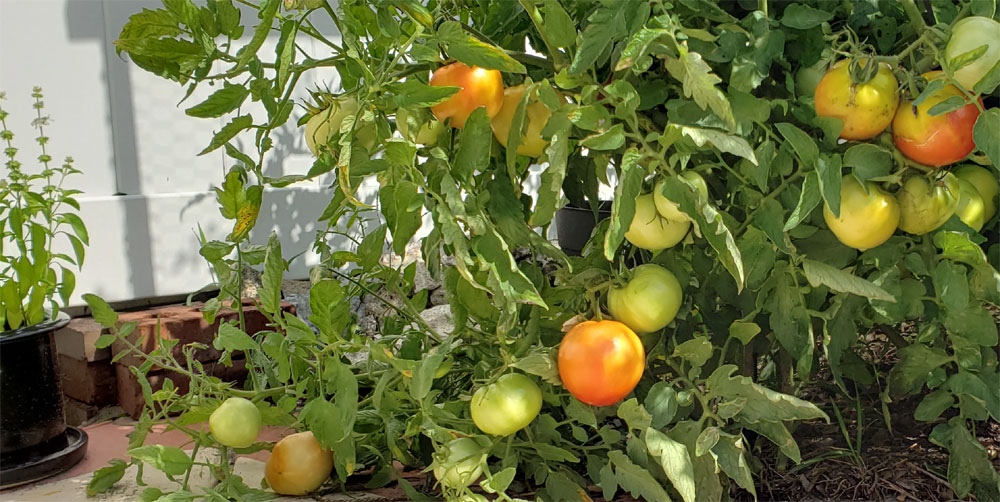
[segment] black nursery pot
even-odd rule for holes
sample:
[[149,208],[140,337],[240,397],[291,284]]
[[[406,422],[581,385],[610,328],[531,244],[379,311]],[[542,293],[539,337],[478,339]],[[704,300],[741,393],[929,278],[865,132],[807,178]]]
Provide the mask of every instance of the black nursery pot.
[[591,235],[597,223],[611,216],[612,201],[601,201],[599,209],[596,215],[589,207],[581,207],[570,204],[559,209],[556,214],[557,236],[559,247],[568,254],[576,256],[580,255]]
[[82,459],[86,450],[87,436],[81,429],[66,427],[54,335],[55,331],[67,324],[70,320],[64,313],[58,319],[0,334],[0,487],[4,488],[43,478],[68,469]]

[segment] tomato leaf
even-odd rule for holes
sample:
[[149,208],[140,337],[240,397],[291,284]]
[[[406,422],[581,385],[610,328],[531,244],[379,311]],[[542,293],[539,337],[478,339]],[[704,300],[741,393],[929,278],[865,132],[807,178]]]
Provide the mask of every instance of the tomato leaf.
[[694,480],[694,470],[688,450],[685,446],[656,429],[648,428],[644,432],[644,441],[650,455],[659,459],[660,465],[666,475],[670,480],[674,488],[681,496],[685,502],[696,502],[696,488]]
[[625,144],[624,125],[619,123],[606,130],[597,132],[596,133],[586,137],[581,140],[581,146],[596,150],[616,150],[620,148]]
[[269,237],[263,272],[261,278],[261,287],[258,291],[262,311],[274,315],[280,311],[282,279],[284,272],[287,268],[287,264],[282,255],[280,238],[273,231]]
[[[775,126],[786,140],[790,143],[799,158],[801,165],[807,168],[817,165],[819,161],[819,150],[814,140],[806,133],[791,123],[783,122],[775,124]],[[838,172],[838,178],[840,177]]]
[[385,217],[388,228],[393,238],[392,247],[394,252],[398,255],[403,256],[407,245],[416,232],[422,226],[422,205],[423,197],[418,191],[418,187],[412,182],[405,180],[393,185],[382,186],[379,195],[382,208],[382,213]]
[[101,468],[94,472],[93,475],[86,488],[87,497],[92,497],[107,491],[119,481],[124,475],[128,464],[122,459],[115,458],[110,460],[109,466]]
[[530,217],[529,224],[533,227],[548,225],[554,216],[557,208],[561,202],[562,188],[567,169],[570,143],[569,136],[571,129],[570,123],[566,122],[565,126],[555,131],[545,151],[549,161],[547,166],[541,174],[536,205]]
[[723,152],[728,153],[742,157],[756,165],[758,162],[754,151],[744,138],[721,131],[712,129],[700,128],[683,126],[679,128],[683,135],[693,140],[698,147],[702,147],[708,144],[710,144]]
[[703,109],[710,109],[732,129],[736,128],[736,123],[731,106],[726,96],[716,85],[722,82],[720,78],[713,73],[711,67],[704,61],[699,53],[688,51],[685,46],[678,46],[679,58],[668,58],[665,63],[668,72],[676,79],[682,83],[684,97],[691,98]]
[[388,86],[393,94],[393,102],[399,107],[407,108],[430,107],[444,102],[458,92],[462,88],[454,86],[431,86],[413,79],[398,83]]
[[973,130],[973,138],[977,148],[987,156],[997,172],[1000,173],[1000,141],[996,140],[1000,137],[1000,109],[996,108],[990,108],[981,114],[977,120]]
[[804,273],[810,284],[814,287],[825,285],[835,292],[855,294],[876,300],[888,301],[893,303],[897,300],[883,289],[867,280],[821,262],[805,258],[802,263]]
[[245,332],[234,324],[226,322],[220,325],[217,336],[213,342],[213,346],[219,350],[224,350],[228,352],[236,351],[259,350],[260,348],[259,344]]
[[266,0],[259,8],[258,18],[260,19],[260,24],[256,27],[251,41],[237,52],[237,60],[235,65],[230,70],[229,74],[236,74],[244,69],[251,60],[255,57],[257,52],[266,40],[270,32],[274,18],[280,5],[283,0]]
[[816,9],[812,7],[798,3],[793,3],[784,9],[781,20],[781,24],[788,27],[801,30],[807,30],[818,27],[823,23],[832,19],[834,15],[833,13]]
[[581,42],[577,49],[569,70],[570,75],[581,75],[594,64],[610,44],[622,36],[626,32],[625,18],[620,6],[602,4],[589,16],[587,25],[580,37]]
[[200,156],[206,154],[218,148],[232,139],[238,134],[244,130],[250,128],[253,124],[253,118],[249,114],[236,117],[215,134],[207,147],[197,154]]
[[621,55],[615,67],[615,71],[620,71],[625,69],[632,68],[634,73],[638,74],[647,70],[652,63],[652,59],[648,54],[650,45],[660,37],[670,34],[668,30],[660,28],[651,28],[643,27],[632,36],[623,50]]
[[914,343],[899,350],[899,360],[890,371],[888,380],[890,394],[900,396],[913,394],[923,385],[931,371],[951,361],[951,357],[941,349],[928,347],[920,343]]
[[801,463],[801,454],[797,444],[788,429],[786,425],[782,422],[762,421],[754,423],[741,421],[745,427],[762,435],[779,447],[781,453],[797,464]]
[[503,72],[524,74],[527,70],[521,63],[511,57],[501,48],[488,44],[472,36],[465,31],[457,21],[447,21],[438,28],[438,36],[447,46],[449,55],[467,65],[498,70]]
[[570,47],[575,44],[577,35],[576,26],[574,21],[560,4],[557,0],[545,0],[544,5],[542,9],[544,22],[539,28],[543,30],[548,36],[550,42],[557,47]]
[[656,479],[645,469],[633,463],[624,452],[616,450],[611,450],[608,455],[614,467],[615,480],[620,487],[629,492],[633,497],[637,497],[647,500],[670,500],[669,496]]
[[621,169],[618,183],[616,187],[609,227],[604,239],[604,255],[608,262],[612,260],[621,244],[634,216],[636,200],[640,194],[645,171],[638,163],[640,157],[637,150],[633,147],[626,151],[622,159]]
[[92,317],[105,328],[114,328],[118,320],[118,314],[101,298],[92,294],[85,294],[81,296],[91,310]]
[[489,164],[491,149],[494,141],[489,118],[483,106],[474,110],[470,115],[462,131],[460,145],[454,159],[452,172],[456,178],[464,182],[468,182],[475,172],[485,172]]
[[888,150],[876,145],[861,142],[848,148],[843,157],[843,166],[853,168],[852,173],[862,184],[867,189],[866,181],[890,175],[893,168],[892,155]]
[[129,449],[127,453],[135,460],[140,460],[145,463],[153,465],[160,470],[170,478],[184,474],[192,465],[192,460],[184,451],[177,447],[160,445],[148,445]]

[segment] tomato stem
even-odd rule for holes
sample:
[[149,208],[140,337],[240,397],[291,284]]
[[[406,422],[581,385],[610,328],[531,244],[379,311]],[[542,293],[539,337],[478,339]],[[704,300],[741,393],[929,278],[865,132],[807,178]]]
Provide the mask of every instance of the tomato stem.
[[544,22],[536,6],[532,0],[518,0],[531,19],[535,27],[549,52],[549,56],[552,58],[556,72],[561,69],[566,65],[561,52],[559,52],[557,47],[552,44],[543,28]]
[[901,0],[902,7],[910,22],[918,33],[922,33],[927,29],[927,25],[920,11],[916,5],[914,0]]

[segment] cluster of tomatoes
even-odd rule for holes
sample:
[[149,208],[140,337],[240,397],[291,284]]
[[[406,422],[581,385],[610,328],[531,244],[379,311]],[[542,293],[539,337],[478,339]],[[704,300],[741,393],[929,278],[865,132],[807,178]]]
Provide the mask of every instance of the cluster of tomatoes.
[[[329,477],[334,465],[332,452],[323,448],[311,432],[307,431],[286,436],[276,443],[265,466],[265,478],[272,490],[281,495],[304,495],[318,489]],[[257,441],[262,424],[262,416],[259,408],[252,401],[239,397],[230,397],[211,413],[209,420],[210,432],[220,444],[234,448],[248,448]]]
[[[858,82],[857,75],[863,73],[870,59],[838,61],[822,78],[815,89],[815,109],[818,116],[838,118],[844,122],[840,138],[851,141],[861,141],[873,138],[890,126],[894,145],[907,158],[923,166],[931,175],[920,174],[908,177],[894,196],[870,181],[864,184],[849,174],[842,179],[840,215],[835,215],[826,204],[823,218],[842,244],[861,250],[872,248],[884,243],[898,229],[920,236],[937,229],[954,215],[977,232],[993,216],[997,207],[998,182],[990,172],[976,165],[962,165],[948,172],[939,168],[960,162],[975,149],[973,130],[981,112],[982,100],[968,102],[971,95],[948,81],[944,71],[932,71],[922,75],[927,83],[927,91],[917,100],[901,99],[898,82],[887,64],[881,62],[866,80]],[[943,55],[950,61],[985,46],[986,50],[978,58],[954,71],[954,79],[967,90],[973,89],[1000,60],[1000,23],[986,17],[969,17],[957,22]],[[968,103],[945,113],[934,114],[934,108],[947,109],[957,100]]]

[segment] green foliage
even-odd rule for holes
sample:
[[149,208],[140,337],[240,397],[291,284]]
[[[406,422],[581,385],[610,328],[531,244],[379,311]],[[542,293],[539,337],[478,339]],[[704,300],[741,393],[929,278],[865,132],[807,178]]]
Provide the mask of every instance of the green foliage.
[[[72,157],[67,157],[62,165],[55,167],[48,151],[49,138],[44,134],[50,118],[42,115],[44,108],[43,95],[40,88],[34,87],[32,94],[36,116],[30,123],[39,132],[35,140],[39,147],[39,170],[33,171],[17,160],[18,149],[14,145],[14,132],[8,128],[9,113],[0,106],[0,137],[4,144],[6,175],[0,179],[0,331],[12,330],[56,318],[62,306],[66,305],[75,288],[76,278],[73,269],[79,270],[82,266],[89,235],[83,222],[76,212],[81,208],[75,197],[80,191],[64,187],[67,177],[82,173],[74,167]],[[74,250],[74,256],[54,251],[64,238]],[[0,105],[7,95],[0,91]]]
[[[798,96],[792,72],[815,65],[828,50],[878,50],[911,92],[915,76],[931,68],[942,41],[912,10],[867,2],[722,2],[687,0],[619,3],[586,1],[359,2],[262,1],[253,19],[242,19],[230,0],[214,0],[202,8],[186,0],[171,0],[131,17],[115,45],[140,67],[189,87],[216,83],[210,98],[186,109],[191,117],[222,117],[227,125],[206,140],[205,153],[221,148],[236,162],[216,189],[221,214],[234,224],[229,236],[202,236],[201,254],[210,265],[221,293],[203,309],[208,322],[241,300],[245,268],[259,268],[263,279],[256,300],[269,324],[251,333],[244,322],[223,322],[214,345],[226,364],[241,350],[252,375],[242,390],[206,376],[188,348],[164,341],[135,372],[142,382],[153,365],[187,372],[194,380],[189,394],[144,389],[149,407],[131,446],[144,449],[144,431],[171,411],[182,413],[172,422],[201,446],[214,443],[194,425],[229,395],[247,396],[261,407],[265,421],[309,429],[334,452],[337,487],[370,468],[369,488],[394,482],[396,466],[423,471],[453,438],[473,436],[488,455],[480,487],[509,501],[517,490],[533,490],[544,500],[585,500],[591,483],[609,500],[621,491],[650,500],[725,500],[735,484],[753,494],[754,454],[744,432],[753,431],[794,463],[806,462],[791,432],[798,421],[830,418],[825,410],[794,395],[797,384],[813,381],[824,363],[845,395],[852,383],[885,388],[884,399],[924,393],[914,417],[927,421],[949,420],[935,435],[952,454],[948,477],[957,493],[989,498],[996,490],[969,424],[999,416],[996,330],[986,306],[1000,302],[1000,278],[995,257],[996,217],[977,234],[957,220],[926,236],[898,235],[862,253],[841,244],[824,223],[820,204],[841,215],[841,179],[846,172],[892,191],[915,166],[896,152],[885,136],[866,143],[837,141],[841,120],[817,117],[812,96]],[[568,395],[558,378],[558,343],[569,324],[605,316],[604,294],[637,262],[658,263],[674,272],[686,292],[680,314],[666,329],[643,335],[648,365],[634,393],[617,405],[593,408]],[[457,88],[427,86],[429,72],[453,60],[503,71],[506,85],[525,84],[553,114],[541,133],[550,143],[537,161],[515,154],[527,118],[525,98],[517,105],[506,150],[495,142],[486,109],[473,111],[463,129],[438,133],[433,144],[416,144],[398,134],[397,109],[410,109],[409,130],[417,131],[432,119],[427,108],[450,98]],[[314,243],[322,262],[313,269],[309,323],[280,310],[280,284],[288,265],[275,235],[262,247],[247,242],[270,188],[313,179],[333,179]],[[280,128],[294,128],[292,92],[306,74],[322,79],[333,70],[359,109],[335,131],[307,172],[274,179],[262,174]],[[468,417],[468,398],[476,389],[513,370],[534,377],[543,391],[544,409],[527,428],[504,439],[481,435]],[[623,238],[635,215],[635,200],[665,178],[662,194],[693,220],[692,231],[679,245],[656,253],[636,249]],[[569,257],[543,237],[567,200],[596,210],[601,183],[615,190],[609,218],[596,226],[582,257]],[[420,316],[430,292],[417,289],[417,266],[383,255],[403,255],[416,234],[428,272],[443,283],[455,328],[446,336]],[[861,333],[904,322],[917,322],[917,333],[891,337],[900,359],[888,372],[866,367]],[[976,123],[974,162],[997,167],[995,109]],[[113,331],[98,343],[127,342],[129,328],[95,298],[87,297],[100,321]],[[385,306],[376,339],[368,339],[351,304],[369,301]],[[140,449],[139,461],[173,472],[186,463],[173,450]],[[175,497],[260,496],[237,481],[196,495],[183,480]],[[377,208],[361,203],[359,189],[364,178],[377,182]],[[708,181],[708,198],[677,174],[693,170]],[[342,37],[330,42],[315,27],[332,17]],[[371,148],[353,139],[361,125],[377,132]],[[95,476],[94,492],[109,487],[117,469]],[[427,496],[400,477],[399,484],[413,500]],[[469,494],[466,488],[442,487],[449,500]],[[260,49],[269,33],[279,36],[276,51]],[[960,11],[934,12],[947,25]],[[334,98],[327,88],[313,95]]]

